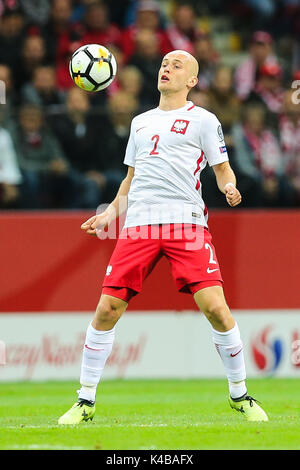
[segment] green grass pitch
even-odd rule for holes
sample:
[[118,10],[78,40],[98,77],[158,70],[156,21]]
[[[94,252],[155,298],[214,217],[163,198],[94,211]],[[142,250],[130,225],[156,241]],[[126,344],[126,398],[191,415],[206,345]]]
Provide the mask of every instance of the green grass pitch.
[[265,379],[248,380],[248,392],[261,401],[270,418],[269,423],[247,423],[241,414],[231,409],[227,402],[227,385],[225,380],[130,380],[104,381],[99,385],[96,416],[93,421],[76,426],[57,426],[57,419],[76,401],[78,384],[73,382],[13,383],[0,385],[0,449],[86,449],[121,450],[162,449],[300,449],[300,379],[284,379],[270,378]]

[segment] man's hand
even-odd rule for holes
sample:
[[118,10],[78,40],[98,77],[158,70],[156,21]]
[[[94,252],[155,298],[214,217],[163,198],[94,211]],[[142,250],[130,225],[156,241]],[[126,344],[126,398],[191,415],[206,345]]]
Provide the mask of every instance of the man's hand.
[[61,175],[66,173],[67,171],[67,165],[65,161],[61,159],[55,158],[57,159],[52,160],[49,165],[49,170],[54,173],[58,175]]
[[242,198],[240,193],[236,187],[231,183],[227,183],[224,188],[226,199],[229,205],[232,207],[236,206],[241,203]]
[[14,202],[18,199],[19,195],[19,190],[17,186],[9,184],[3,184],[2,189],[3,187],[3,200],[4,204],[10,204]]
[[88,234],[96,236],[100,232],[107,228],[113,219],[113,218],[112,214],[107,211],[105,211],[100,214],[94,216],[90,218],[85,222],[81,225],[81,229],[85,231]]
[[91,170],[87,172],[86,175],[97,184],[100,189],[105,189],[105,188],[107,184],[107,180],[103,173],[97,171]]
[[300,192],[300,176],[294,176],[296,177],[292,177],[290,180],[294,189],[296,189],[297,192]]
[[278,180],[274,177],[268,177],[264,179],[263,184],[263,188],[268,197],[270,197],[272,198],[276,196],[278,192],[279,187]]

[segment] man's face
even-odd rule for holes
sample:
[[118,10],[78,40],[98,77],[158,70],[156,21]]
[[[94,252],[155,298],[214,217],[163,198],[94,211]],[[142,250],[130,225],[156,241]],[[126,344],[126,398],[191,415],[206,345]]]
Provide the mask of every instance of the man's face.
[[63,24],[68,22],[72,12],[71,8],[71,4],[70,0],[55,0],[52,5],[52,16],[53,18],[56,23],[61,23]]
[[79,112],[77,113],[84,114],[88,112],[90,106],[89,101],[86,94],[79,89],[76,88],[72,88],[69,92],[67,99],[67,108],[70,113]]
[[264,127],[264,123],[265,115],[263,110],[255,108],[252,108],[248,110],[246,118],[246,123],[249,129],[256,134],[258,134],[262,131]]
[[33,132],[37,132],[40,130],[43,121],[41,112],[39,110],[31,109],[25,109],[21,111],[20,118],[20,123],[22,128],[25,133],[28,132],[28,133]]
[[37,62],[41,60],[44,56],[45,54],[45,47],[44,42],[42,38],[38,36],[31,36],[33,37],[28,37],[28,38],[24,45],[23,52],[23,57],[31,62]]
[[281,82],[280,77],[272,76],[263,76],[265,77],[261,77],[260,82],[263,88],[271,92],[277,91],[281,84]]
[[7,90],[9,91],[11,89],[12,83],[11,72],[8,66],[4,65],[0,65],[0,81],[2,81],[5,83],[6,89]]
[[158,75],[158,90],[161,92],[176,92],[184,90],[188,91],[191,88],[197,83],[195,64],[192,63],[190,57],[181,53],[168,53],[163,59]]
[[257,64],[263,64],[272,51],[271,47],[269,44],[261,43],[253,43],[251,46],[250,51],[252,56],[254,60]]
[[191,6],[186,5],[182,5],[184,6],[178,7],[176,8],[175,15],[174,19],[177,26],[180,30],[184,32],[189,32],[192,28],[193,30],[195,19],[195,15],[193,10]]
[[139,29],[145,29],[156,30],[159,24],[159,17],[157,12],[155,11],[147,11],[142,10],[137,12],[137,23],[139,27]]
[[42,92],[56,91],[55,74],[54,70],[50,67],[40,67],[35,70],[34,75],[33,82],[36,89]]

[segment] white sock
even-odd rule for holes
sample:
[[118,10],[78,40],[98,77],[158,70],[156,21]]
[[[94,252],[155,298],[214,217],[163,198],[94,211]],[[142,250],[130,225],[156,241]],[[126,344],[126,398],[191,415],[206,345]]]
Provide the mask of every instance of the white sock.
[[106,361],[111,352],[113,344],[115,332],[115,326],[113,329],[106,331],[101,331],[94,329],[92,325],[90,324],[87,330],[85,344],[83,349],[83,353],[81,371],[80,382],[82,386],[78,393],[78,398],[79,398],[91,401],[95,401],[96,395],[96,389],[102,375]]
[[236,322],[235,325],[231,330],[224,332],[219,332],[212,328],[213,341],[214,341],[216,348],[223,362],[225,369],[229,385],[229,391],[232,398],[239,398],[247,392],[246,383],[245,385],[246,374],[243,351],[243,345],[240,336],[240,331]]

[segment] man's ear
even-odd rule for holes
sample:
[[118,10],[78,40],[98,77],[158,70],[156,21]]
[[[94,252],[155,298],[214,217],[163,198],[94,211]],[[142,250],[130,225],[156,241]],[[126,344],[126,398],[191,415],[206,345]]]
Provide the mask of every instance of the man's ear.
[[188,86],[191,88],[195,87],[196,86],[198,82],[198,78],[195,76],[193,76],[189,78],[188,82]]

